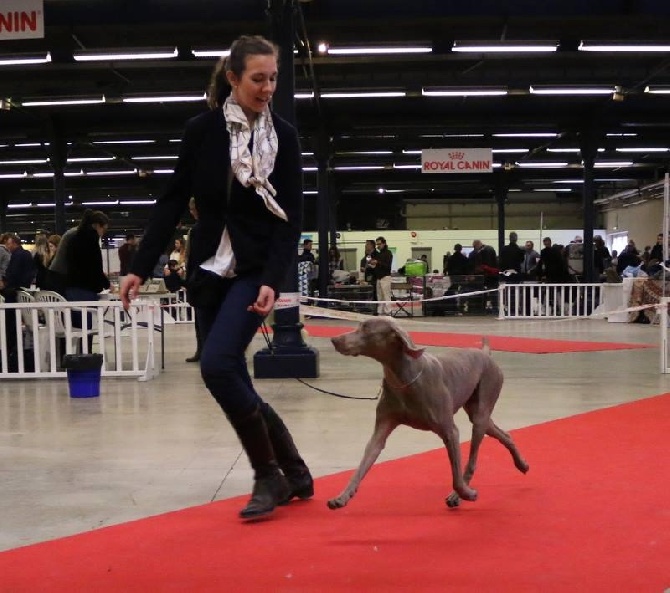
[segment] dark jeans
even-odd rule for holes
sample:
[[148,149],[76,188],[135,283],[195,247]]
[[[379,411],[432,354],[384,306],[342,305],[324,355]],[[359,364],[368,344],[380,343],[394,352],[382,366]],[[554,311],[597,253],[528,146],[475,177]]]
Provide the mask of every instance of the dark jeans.
[[223,299],[218,307],[198,308],[196,313],[203,346],[201,357],[201,374],[207,387],[228,417],[233,421],[247,416],[263,402],[253,387],[246,363],[245,352],[261,324],[263,318],[256,313],[247,311],[247,307],[255,301],[260,286],[258,277],[254,275],[224,280]]
[[[68,301],[99,301],[99,295],[95,292],[90,290],[74,287],[67,287],[65,295]],[[88,349],[88,353],[92,352],[93,336],[92,329],[97,331],[97,327],[93,329],[93,314],[89,312],[87,315],[87,330],[90,332],[87,337]],[[81,311],[71,311],[72,328],[82,328],[83,322]]]

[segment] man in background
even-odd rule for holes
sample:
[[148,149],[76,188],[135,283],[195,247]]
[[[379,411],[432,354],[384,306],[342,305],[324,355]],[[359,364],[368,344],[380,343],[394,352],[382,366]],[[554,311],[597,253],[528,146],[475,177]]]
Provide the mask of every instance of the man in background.
[[126,234],[125,241],[118,249],[118,254],[120,265],[120,270],[119,274],[121,278],[127,275],[134,255],[137,249],[137,242],[134,234]]
[[392,309],[390,303],[392,299],[391,288],[391,272],[393,255],[387,245],[385,238],[381,236],[375,240],[376,251],[372,254],[370,265],[375,271],[377,300],[382,301],[378,306],[378,315],[390,315]]
[[[190,255],[191,240],[194,234],[198,233],[197,224],[198,226],[199,214],[195,202],[195,198],[191,197],[189,201],[189,213],[195,221],[195,225],[189,230],[187,235],[185,252],[186,268],[183,278],[188,278],[189,273],[191,272],[189,259]],[[202,340],[200,330],[200,325],[196,308],[194,308],[194,324],[196,339],[196,352],[191,356],[185,359],[185,362],[191,363],[200,361],[202,349]]]

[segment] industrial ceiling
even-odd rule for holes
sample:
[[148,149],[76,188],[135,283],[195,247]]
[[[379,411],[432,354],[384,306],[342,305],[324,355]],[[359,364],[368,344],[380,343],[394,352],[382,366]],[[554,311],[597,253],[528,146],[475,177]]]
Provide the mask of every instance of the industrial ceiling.
[[[403,205],[423,201],[495,203],[495,187],[507,189],[507,202],[524,201],[530,209],[544,201],[581,202],[583,185],[582,146],[585,139],[597,147],[595,185],[599,200],[658,181],[666,171],[670,154],[670,56],[669,3],[659,1],[611,1],[477,2],[374,0],[287,0],[294,14],[296,119],[305,155],[306,228],[316,228],[316,138],[328,138],[331,195],[338,223],[369,229],[380,217],[390,221],[391,228],[403,228]],[[203,95],[217,57],[198,57],[201,50],[225,51],[235,37],[244,33],[270,34],[268,14],[281,9],[285,0],[44,0],[45,36],[37,39],[0,40],[0,229],[16,231],[27,237],[39,229],[55,230],[52,146],[56,138],[67,143],[65,188],[68,225],[90,204],[110,214],[114,233],[141,232],[152,201],[160,194],[175,163],[184,122],[206,108]],[[421,172],[422,148],[493,148],[494,174],[428,175]],[[81,57],[100,52],[137,52],[166,50],[168,58],[82,61]],[[2,61],[25,56],[48,56],[49,62],[9,65]],[[44,101],[95,101],[89,104],[43,105]]]

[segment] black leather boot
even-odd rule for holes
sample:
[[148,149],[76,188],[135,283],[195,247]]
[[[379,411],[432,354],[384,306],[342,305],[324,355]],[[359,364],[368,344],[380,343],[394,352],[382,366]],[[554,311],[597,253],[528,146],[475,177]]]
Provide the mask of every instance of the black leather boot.
[[313,479],[304,461],[301,457],[290,433],[281,418],[268,403],[262,403],[261,410],[267,426],[269,436],[275,453],[276,459],[289,484],[290,492],[279,504],[285,504],[295,497],[305,500],[311,498],[314,493]]
[[245,507],[240,512],[240,517],[244,519],[257,519],[269,516],[278,504],[283,501],[289,496],[290,490],[285,478],[279,470],[264,418],[257,408],[252,414],[243,419],[231,422],[249,459],[255,475],[255,481],[251,497]]

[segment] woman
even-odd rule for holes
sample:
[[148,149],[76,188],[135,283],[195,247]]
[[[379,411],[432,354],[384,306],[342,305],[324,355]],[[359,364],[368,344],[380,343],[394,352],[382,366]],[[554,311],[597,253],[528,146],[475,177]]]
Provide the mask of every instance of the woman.
[[328,250],[327,257],[328,257],[329,275],[329,283],[335,283],[335,270],[344,270],[343,261],[341,257],[340,252],[336,245],[331,245]]
[[53,256],[49,246],[48,240],[45,235],[39,235],[36,239],[35,248],[33,253],[33,257],[35,268],[35,284],[39,289],[47,289],[47,278],[48,268]]
[[120,294],[126,307],[150,272],[193,195],[199,218],[190,234],[187,291],[199,320],[202,339],[201,372],[205,384],[232,424],[254,469],[255,477],[251,499],[239,515],[248,520],[271,514],[276,506],[296,496],[303,499],[313,496],[313,480],[280,416],[256,393],[246,367],[245,352],[262,321],[274,306],[280,284],[288,273],[300,235],[303,211],[301,157],[297,131],[268,108],[277,82],[277,47],[262,37],[243,36],[232,44],[230,56],[220,61],[213,73],[208,95],[209,111],[188,121],[178,162],[165,194],[158,201]]
[[180,238],[176,238],[174,242],[174,248],[169,255],[169,260],[173,260],[177,261],[177,268],[181,270],[185,270],[186,262],[186,247],[184,239]]

